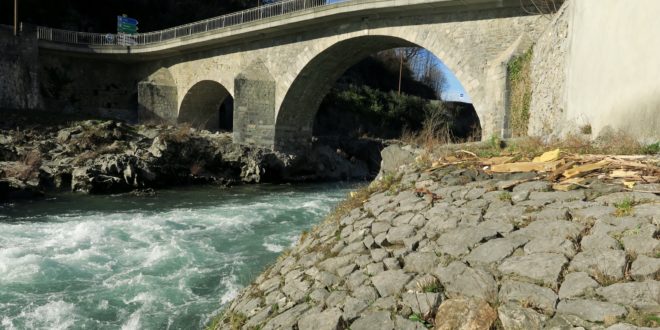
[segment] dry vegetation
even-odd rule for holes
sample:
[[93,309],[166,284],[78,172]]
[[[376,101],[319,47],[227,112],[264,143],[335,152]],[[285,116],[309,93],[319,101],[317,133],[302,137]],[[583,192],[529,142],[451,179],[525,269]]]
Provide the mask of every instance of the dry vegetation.
[[514,59],[508,66],[509,96],[509,108],[510,112],[509,121],[512,137],[527,136],[529,117],[529,113],[532,95],[531,76],[532,49],[531,48],[521,56]]

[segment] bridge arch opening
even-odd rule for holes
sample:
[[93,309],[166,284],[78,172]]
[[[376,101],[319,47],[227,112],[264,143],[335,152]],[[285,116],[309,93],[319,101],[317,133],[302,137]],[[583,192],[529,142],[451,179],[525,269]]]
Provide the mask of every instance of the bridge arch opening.
[[[310,146],[314,135],[319,134],[319,121],[324,120],[332,121],[338,130],[345,132],[350,130],[351,119],[345,120],[343,124],[341,119],[326,111],[327,95],[341,76],[357,64],[369,59],[372,55],[395,49],[422,49],[439,62],[436,56],[429,51],[410,41],[398,37],[370,35],[352,38],[338,42],[316,55],[307,63],[296,77],[285,95],[277,114],[274,141],[274,147],[279,150],[292,151]],[[466,125],[476,131],[480,132],[481,126],[477,115],[472,105],[454,97],[452,101],[460,101],[441,104],[440,99],[440,89],[435,95],[426,95],[422,93],[425,102],[420,102],[420,125],[428,105],[436,105],[448,114],[453,113],[464,120],[470,122]],[[400,90],[406,94],[407,85]],[[465,100],[469,100],[469,96],[465,95]],[[383,136],[390,139],[395,136]],[[468,94],[463,89],[462,94]],[[457,113],[462,110],[465,114]],[[319,110],[323,103],[323,110]],[[458,82],[456,78],[452,76],[454,80]],[[397,64],[397,74],[399,69]],[[433,99],[438,100],[428,102]]]
[[215,81],[209,80],[203,80],[193,85],[185,95],[181,103],[177,120],[179,124],[187,123],[198,129],[205,129],[211,131],[232,131],[233,127],[233,98],[227,89],[221,84]]

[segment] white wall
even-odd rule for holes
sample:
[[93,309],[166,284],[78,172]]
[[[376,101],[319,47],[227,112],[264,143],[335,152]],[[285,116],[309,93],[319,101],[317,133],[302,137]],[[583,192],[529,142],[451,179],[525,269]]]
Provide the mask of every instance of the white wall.
[[572,9],[571,40],[568,66],[566,119],[570,126],[578,127],[587,123],[591,124],[593,133],[597,134],[608,125],[616,129],[623,129],[649,142],[660,140],[660,0],[573,0]]

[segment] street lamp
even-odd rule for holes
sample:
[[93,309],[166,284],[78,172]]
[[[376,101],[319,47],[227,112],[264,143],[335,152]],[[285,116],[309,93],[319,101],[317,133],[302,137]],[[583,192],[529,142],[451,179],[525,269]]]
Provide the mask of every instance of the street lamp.
[[18,34],[18,0],[14,0],[14,24],[13,26],[14,36],[17,36]]

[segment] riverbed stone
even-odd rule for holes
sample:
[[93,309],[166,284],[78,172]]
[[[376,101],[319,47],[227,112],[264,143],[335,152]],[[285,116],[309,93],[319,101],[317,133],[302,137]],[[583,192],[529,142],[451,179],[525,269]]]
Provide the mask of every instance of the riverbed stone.
[[510,255],[516,247],[510,240],[503,238],[499,239],[493,239],[479,246],[470,252],[470,254],[464,259],[471,265],[481,265],[499,262]]
[[472,268],[467,266],[461,262],[454,261],[446,267],[438,266],[433,274],[439,279],[445,290],[445,295],[451,298],[464,296],[477,298],[488,301],[494,301],[497,295],[497,284],[493,276],[488,272],[484,270],[476,268]]
[[539,253],[523,256],[514,256],[504,260],[498,269],[502,274],[518,276],[529,279],[533,281],[537,281],[544,285],[554,288],[558,286],[557,282],[560,274],[564,266],[568,261],[563,255],[554,253]]
[[501,321],[502,325],[505,330],[519,330],[538,329],[542,329],[543,324],[547,318],[545,315],[538,313],[532,309],[528,308],[524,308],[516,304],[506,303],[499,306],[497,310],[499,319]]
[[365,313],[358,319],[353,322],[350,326],[350,330],[370,330],[375,329],[390,330],[394,330],[395,323],[391,318],[389,312],[385,311],[374,311]]
[[574,272],[566,275],[562,283],[558,294],[560,299],[573,298],[579,297],[585,294],[588,290],[597,288],[600,285],[585,272]]
[[649,281],[641,282],[617,283],[596,289],[597,294],[612,303],[629,306],[642,309],[647,309],[651,308],[656,309],[660,306],[660,281],[648,280]]
[[630,235],[622,237],[622,243],[626,252],[630,254],[644,255],[648,256],[653,257],[660,255],[660,239],[656,239],[652,237],[648,237],[641,235]]
[[528,283],[509,280],[503,281],[498,297],[500,302],[509,302],[514,301],[520,303],[521,305],[532,306],[547,315],[553,315],[558,297],[551,289]]
[[387,270],[376,275],[371,278],[372,283],[382,298],[383,297],[399,294],[403,288],[410,280],[413,277],[401,270]]
[[550,253],[561,254],[568,258],[573,257],[576,253],[575,246],[573,242],[562,237],[553,236],[545,238],[541,237],[538,237],[530,241],[524,246],[524,250],[526,254],[543,253]]
[[621,249],[619,242],[610,236],[603,234],[596,234],[583,237],[580,243],[582,250],[601,250],[612,249],[617,250]]
[[641,255],[632,263],[631,270],[631,277],[637,281],[641,281],[655,279],[660,278],[660,258],[654,258],[643,255]]
[[569,266],[569,271],[580,271],[585,272],[597,279],[603,278],[604,279],[619,280],[623,279],[624,273],[624,269],[626,265],[626,259],[625,252],[618,250],[589,250],[577,254],[571,262]]
[[437,293],[404,293],[401,297],[403,306],[411,308],[412,312],[421,315],[425,315],[436,309],[439,305],[441,301],[441,294]]
[[497,318],[497,313],[485,300],[460,298],[456,298],[446,300],[441,304],[436,313],[435,326],[435,330],[490,330]]
[[337,308],[331,308],[321,312],[311,313],[307,313],[301,317],[297,324],[299,330],[337,330],[343,328],[344,319],[343,319],[341,310]]
[[439,260],[435,253],[425,252],[416,252],[405,256],[404,261],[404,265],[403,270],[407,272],[420,273],[431,273],[436,267]]
[[391,244],[404,244],[404,239],[413,236],[415,233],[415,228],[407,224],[396,227],[390,228],[388,232],[386,237],[387,241]]
[[341,256],[327,259],[318,264],[320,268],[329,272],[334,273],[342,267],[346,266],[354,261],[357,256],[353,254]]
[[309,309],[310,309],[310,305],[306,303],[301,303],[303,304],[296,305],[287,310],[271,319],[266,323],[262,329],[267,330],[274,330],[278,329],[291,328],[297,324],[302,315]]
[[343,318],[346,320],[352,320],[358,317],[362,311],[368,307],[368,302],[350,296],[344,301],[343,312]]
[[557,306],[557,312],[565,314],[573,315],[585,320],[595,322],[602,322],[608,319],[617,318],[625,316],[627,312],[625,308],[619,305],[607,302],[592,300],[577,299],[575,300],[561,300]]

